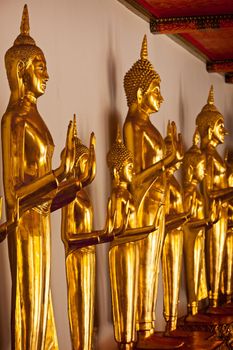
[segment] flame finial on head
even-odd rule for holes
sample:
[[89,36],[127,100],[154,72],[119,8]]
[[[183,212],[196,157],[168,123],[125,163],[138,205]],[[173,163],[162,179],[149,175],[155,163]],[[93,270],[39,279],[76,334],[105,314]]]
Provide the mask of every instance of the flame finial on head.
[[145,33],[142,43],[142,44],[140,56],[142,60],[147,60],[148,58],[148,54],[147,41],[147,37]]
[[35,41],[34,40],[30,35],[29,17],[28,8],[26,4],[25,3],[23,10],[22,18],[20,28],[20,33],[14,42],[14,46],[25,45],[35,45]]
[[117,123],[117,127],[116,142],[117,142],[121,143],[122,141],[121,132],[119,123]]
[[24,7],[22,17],[20,29],[21,34],[24,35],[29,35],[30,30],[29,21],[29,16],[27,4],[25,4]]
[[208,97],[207,102],[209,105],[213,105],[214,103],[214,90],[213,85],[211,85]]
[[77,138],[77,127],[76,114],[74,114],[73,119],[73,137],[76,138]]

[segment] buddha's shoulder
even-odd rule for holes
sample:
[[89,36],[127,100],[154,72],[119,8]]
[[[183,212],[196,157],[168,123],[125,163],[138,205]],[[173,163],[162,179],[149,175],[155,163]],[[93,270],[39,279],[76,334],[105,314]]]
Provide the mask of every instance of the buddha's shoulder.
[[2,126],[6,125],[7,124],[13,126],[11,125],[15,125],[19,123],[25,123],[26,121],[26,120],[25,116],[20,114],[17,110],[12,109],[7,111],[6,111],[3,116],[1,122]]

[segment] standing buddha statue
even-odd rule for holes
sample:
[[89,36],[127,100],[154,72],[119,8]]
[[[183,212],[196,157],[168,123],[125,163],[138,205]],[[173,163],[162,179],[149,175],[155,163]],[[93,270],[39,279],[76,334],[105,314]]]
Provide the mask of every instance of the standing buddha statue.
[[[118,344],[120,349],[128,350],[133,349],[133,345],[136,341],[136,311],[138,292],[138,277],[139,257],[138,242],[129,242],[118,245],[117,241],[113,241],[110,246],[109,255],[110,279],[111,283],[112,305],[114,329],[115,338]],[[133,198],[128,188],[133,178],[133,159],[132,155],[125,146],[121,139],[119,129],[116,140],[113,144],[107,156],[107,161],[110,171],[112,179],[112,189],[109,204],[109,218],[114,220],[114,228],[120,227],[125,215],[128,215],[128,222],[126,228],[137,228],[136,215],[136,210]]]
[[[139,341],[151,335],[154,331],[155,311],[158,280],[159,266],[164,236],[166,177],[164,169],[175,159],[177,155],[174,145],[174,134],[170,135],[171,139],[172,151],[169,155],[165,155],[165,146],[163,138],[159,132],[150,121],[150,115],[158,111],[163,100],[160,91],[160,78],[148,59],[146,35],[143,40],[140,59],[136,62],[126,74],[124,78],[124,87],[127,99],[129,110],[123,127],[125,144],[132,154],[134,159],[135,179],[135,183],[148,182],[146,190],[142,195],[140,205],[137,209],[137,223],[139,227],[152,225],[157,218],[158,227],[154,232],[150,233],[146,239],[139,242],[139,290],[137,319],[138,323],[139,337]],[[132,186],[132,190],[134,198],[138,196],[140,186]]]
[[58,349],[58,345],[52,306],[50,286],[50,207],[59,192],[60,184],[72,170],[75,157],[75,149],[73,139],[73,122],[69,124],[65,149],[62,153],[60,166],[55,171],[51,168],[54,145],[51,135],[37,108],[37,98],[44,94],[49,77],[43,52],[36,44],[29,34],[29,20],[27,7],[25,4],[19,35],[16,39],[13,46],[6,52],[5,63],[11,94],[9,102],[1,123],[2,129],[3,173],[7,220],[9,224],[14,223],[8,235],[9,255],[12,279],[12,332],[11,341],[13,350],[37,350]]
[[[166,169],[166,179],[167,181],[166,186],[165,209],[165,236],[162,253],[162,271],[163,279],[164,301],[164,317],[166,321],[166,334],[170,335],[170,332],[176,329],[178,310],[178,304],[180,285],[180,280],[182,264],[183,250],[183,224],[186,220],[187,215],[184,211],[183,204],[183,192],[181,187],[174,174],[180,167],[182,161],[180,161],[173,164],[173,165]],[[175,123],[173,122],[169,127],[176,128]],[[165,139],[165,145],[166,143],[166,138]],[[181,149],[182,145],[180,145]]]
[[[93,350],[93,344],[94,305],[95,293],[96,257],[95,249],[95,245],[85,246],[78,248],[74,246],[70,246],[69,242],[73,243],[78,237],[81,241],[84,233],[84,241],[88,233],[92,233],[93,219],[93,209],[88,195],[85,189],[83,188],[76,192],[76,198],[70,203],[62,208],[62,220],[61,229],[62,239],[65,246],[66,262],[66,271],[68,294],[68,312],[72,345],[72,350]],[[91,136],[89,150],[84,144],[83,146],[75,131],[76,157],[73,171],[69,176],[79,180],[85,186],[92,182],[95,176],[96,171],[95,150],[94,152],[95,139],[93,133]],[[74,118],[74,126],[76,130],[76,121]]]
[[[233,302],[233,201],[231,200],[228,204],[228,225],[226,241],[225,253],[223,265],[222,274],[221,292],[223,296],[224,301],[228,303]],[[229,187],[233,187],[233,150],[227,150],[225,159],[227,167],[227,173],[228,183]]]
[[[210,217],[215,209],[216,203],[219,208],[219,217],[217,221],[207,229],[206,236],[206,252],[207,274],[208,291],[209,295],[210,307],[216,308],[219,304],[219,299],[220,285],[227,231],[228,211],[228,201],[232,199],[233,195],[233,188],[228,187],[226,165],[224,160],[219,154],[216,149],[218,145],[224,142],[226,131],[224,127],[224,118],[214,105],[213,85],[211,87],[207,103],[199,114],[196,119],[196,123],[201,140],[201,153],[205,156],[206,166],[206,175],[203,182],[203,186],[207,216]],[[217,204],[221,202],[221,206]]]
[[183,177],[184,199],[184,208],[186,211],[190,211],[190,219],[184,226],[184,257],[186,276],[186,282],[188,305],[188,314],[193,315],[197,314],[199,301],[204,300],[208,297],[206,278],[205,247],[205,230],[209,220],[206,218],[204,197],[200,190],[199,185],[203,181],[205,174],[205,156],[202,154],[198,144],[200,138],[198,132],[195,131],[192,147],[185,153],[183,163]]

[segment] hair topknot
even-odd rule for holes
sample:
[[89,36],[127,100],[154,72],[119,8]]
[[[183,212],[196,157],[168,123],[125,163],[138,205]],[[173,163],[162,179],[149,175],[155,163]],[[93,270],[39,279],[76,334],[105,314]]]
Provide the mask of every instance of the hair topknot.
[[153,80],[160,83],[160,77],[158,73],[154,69],[150,62],[147,58],[148,55],[147,50],[147,40],[145,35],[143,39],[140,57],[140,59],[136,61],[130,69],[125,75],[124,80],[124,86],[128,107],[137,100],[137,92],[140,87],[145,94]]

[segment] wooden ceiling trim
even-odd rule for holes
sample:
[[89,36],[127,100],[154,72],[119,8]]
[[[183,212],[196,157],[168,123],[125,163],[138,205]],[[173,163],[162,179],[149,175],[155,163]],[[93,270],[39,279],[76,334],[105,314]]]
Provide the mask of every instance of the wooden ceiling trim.
[[225,74],[225,82],[228,83],[233,84],[233,72],[231,73],[229,73]]
[[222,15],[202,16],[195,16],[175,17],[159,18],[155,18],[151,19],[150,24],[150,29],[153,34],[177,34],[194,32],[198,30],[202,30],[214,29],[216,30],[224,28],[233,28],[233,15],[229,14],[230,15],[226,15]]
[[225,59],[227,60],[213,61],[208,61],[206,64],[206,68],[209,73],[214,72],[220,73],[224,73],[233,72],[233,59]]

